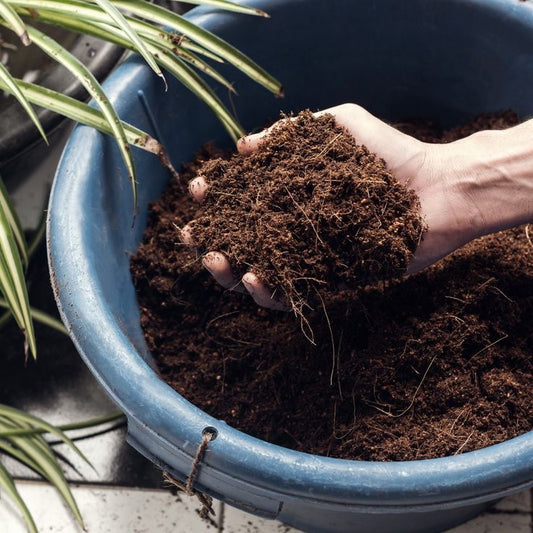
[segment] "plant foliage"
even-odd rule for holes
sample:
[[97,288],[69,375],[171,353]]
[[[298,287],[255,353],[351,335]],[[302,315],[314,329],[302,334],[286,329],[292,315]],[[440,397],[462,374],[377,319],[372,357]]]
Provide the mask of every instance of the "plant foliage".
[[[50,110],[73,120],[93,127],[115,138],[129,175],[136,209],[136,185],[135,170],[130,145],[135,145],[157,155],[171,172],[175,172],[158,140],[118,117],[104,90],[88,69],[42,28],[58,26],[71,31],[96,37],[140,54],[166,87],[165,75],[172,75],[209,106],[235,141],[244,133],[239,123],[218,97],[206,80],[210,78],[235,93],[233,86],[211,64],[228,62],[276,95],[282,96],[282,88],[279,82],[233,46],[174,12],[142,0],[0,0],[0,27],[12,32],[21,45],[38,47],[75,76],[94,100],[93,106],[39,85],[13,77],[7,68],[0,63],[0,90],[9,94],[21,105],[33,122],[44,141],[48,142],[34,105]],[[5,186],[0,177],[0,290],[4,297],[0,299],[0,306],[8,310],[0,319],[0,327],[12,316],[26,337],[26,351],[36,357],[37,353],[33,324],[34,319],[65,333],[64,327],[55,319],[30,307],[25,277],[28,262],[44,232],[44,223],[38,229],[36,238],[28,246]],[[55,485],[82,528],[83,520],[57,457],[43,434],[49,433],[84,457],[64,431],[104,423],[121,415],[60,427],[55,427],[38,418],[8,406],[0,404],[0,454],[9,455]],[[36,525],[9,472],[0,461],[0,486],[18,506],[30,532],[37,532]],[[227,0],[185,0],[186,3],[204,5],[254,16],[269,17],[264,11]]]
[[[42,22],[46,27],[57,26],[75,32],[94,36],[142,55],[153,71],[165,81],[163,70],[176,78],[210,107],[234,140],[243,135],[242,127],[206,81],[205,76],[234,92],[232,86],[203,56],[216,63],[228,62],[276,95],[282,95],[282,88],[279,82],[239,50],[207,30],[197,26],[186,18],[167,9],[143,0],[0,0],[0,26],[15,33],[22,46],[36,46],[71,72],[86,89],[95,103],[94,107],[43,87],[13,77],[7,68],[0,66],[0,89],[12,95],[26,111],[45,140],[46,136],[33,105],[37,105],[98,129],[113,136],[127,168],[136,209],[136,176],[130,145],[134,144],[154,153],[174,171],[159,142],[144,132],[120,120],[105,92],[89,70],[64,47],[42,30]],[[17,217],[10,204],[5,188],[0,187],[0,289],[17,323],[25,335],[27,348],[35,358],[37,352],[24,276],[26,247]],[[202,4],[250,15],[268,17],[263,11],[227,0],[186,0],[192,4]]]

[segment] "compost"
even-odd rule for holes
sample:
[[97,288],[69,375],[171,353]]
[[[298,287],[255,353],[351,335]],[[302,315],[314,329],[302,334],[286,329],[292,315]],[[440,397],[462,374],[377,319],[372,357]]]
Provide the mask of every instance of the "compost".
[[354,139],[345,129],[336,125],[332,114],[315,117],[310,111],[303,111],[296,117],[280,121],[253,154],[209,159],[197,170],[209,184],[207,195],[190,226],[193,241],[200,250],[223,250],[237,278],[250,270],[267,283],[272,292],[299,315],[316,306],[325,293],[348,287],[356,289],[373,281],[398,277],[404,273],[421,237],[424,228],[417,196],[396,180],[383,161]]
[[[533,397],[531,393],[533,334],[530,326],[533,309],[533,230],[525,226],[478,239],[433,266],[409,278],[355,284],[348,289],[324,292],[321,300],[305,313],[314,335],[314,344],[302,333],[301,320],[296,314],[258,308],[248,296],[221,288],[201,266],[199,251],[180,242],[179,227],[206,213],[185,194],[182,185],[174,180],[159,200],[153,203],[143,243],[130,264],[140,304],[142,328],[162,378],[188,400],[212,415],[249,434],[286,447],[315,454],[365,460],[407,460],[454,455],[506,440],[532,429]],[[399,128],[428,142],[448,142],[482,129],[509,127],[519,121],[513,112],[481,116],[463,127],[442,131],[427,119],[399,124]],[[207,164],[228,168],[219,151],[207,146],[183,170],[182,179],[192,179]],[[308,243],[316,256],[316,239],[311,234]],[[416,200],[406,194],[411,208],[416,212]],[[291,213],[301,211],[294,204]]]

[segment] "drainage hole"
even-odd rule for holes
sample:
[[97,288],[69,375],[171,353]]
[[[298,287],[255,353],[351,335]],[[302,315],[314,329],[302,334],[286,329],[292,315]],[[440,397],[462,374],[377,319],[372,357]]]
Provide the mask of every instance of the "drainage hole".
[[202,435],[204,436],[209,435],[211,441],[215,440],[217,438],[218,434],[218,433],[217,429],[211,426],[210,426],[203,428]]

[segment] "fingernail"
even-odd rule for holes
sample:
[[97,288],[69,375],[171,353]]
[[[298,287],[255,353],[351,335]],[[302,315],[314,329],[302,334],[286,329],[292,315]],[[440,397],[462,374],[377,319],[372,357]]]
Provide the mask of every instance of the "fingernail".
[[209,252],[204,255],[202,259],[202,263],[205,268],[210,271],[215,262],[220,260],[216,253],[214,252]]
[[188,224],[181,229],[181,239],[183,243],[188,244],[192,244],[193,241],[191,231],[191,230]]
[[197,201],[204,201],[207,191],[207,184],[205,178],[202,176],[198,176],[190,181],[188,185],[189,194]]
[[[255,277],[253,274],[247,273],[246,274],[245,273],[241,279],[241,280],[247,291],[252,295],[255,293],[255,285],[254,285]],[[254,279],[250,280],[250,277],[253,277]]]

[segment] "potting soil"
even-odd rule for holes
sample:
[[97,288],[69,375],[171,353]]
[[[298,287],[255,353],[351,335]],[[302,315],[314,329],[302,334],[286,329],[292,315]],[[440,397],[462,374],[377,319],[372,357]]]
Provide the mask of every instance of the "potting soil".
[[316,117],[309,111],[303,111],[293,118],[280,121],[262,142],[259,149],[248,155],[235,154],[228,158],[210,158],[197,170],[209,184],[207,195],[190,226],[193,241],[200,250],[223,250],[239,280],[249,269],[266,282],[272,292],[296,312],[303,315],[309,307],[317,306],[326,293],[339,287],[356,289],[373,281],[397,277],[403,274],[420,240],[424,227],[417,196],[402,185],[387,169],[384,161],[360,144],[343,128],[336,125],[333,115],[328,114]]
[[[290,313],[259,308],[249,296],[222,289],[201,266],[199,251],[180,242],[178,229],[198,215],[198,205],[183,193],[183,187],[174,180],[159,201],[153,203],[145,238],[132,262],[132,272],[140,303],[142,327],[162,378],[196,406],[249,434],[289,448],[321,455],[367,460],[411,460],[457,454],[506,440],[532,429],[533,396],[531,392],[533,337],[530,325],[533,308],[533,227],[521,227],[478,239],[433,266],[408,278],[380,282],[327,294],[306,315],[314,335],[314,346],[302,332],[300,317]],[[398,127],[429,142],[447,142],[479,130],[511,126],[519,121],[512,112],[483,116],[463,127],[441,132],[431,121],[413,121]],[[193,179],[206,161],[222,155],[212,148],[203,150],[195,161],[185,166],[181,179]],[[309,245],[315,247],[317,239],[309,238]]]

